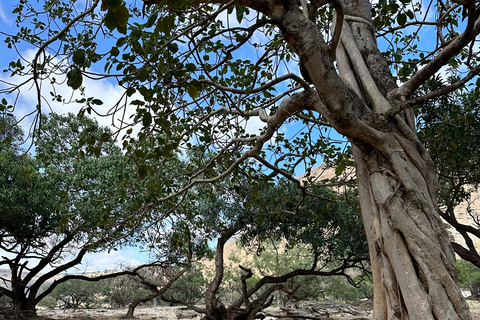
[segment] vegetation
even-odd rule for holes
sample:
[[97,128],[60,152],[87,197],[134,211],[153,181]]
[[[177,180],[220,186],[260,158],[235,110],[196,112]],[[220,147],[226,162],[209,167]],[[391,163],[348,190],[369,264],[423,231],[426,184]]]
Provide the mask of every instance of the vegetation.
[[464,288],[471,290],[472,297],[477,299],[480,298],[480,271],[477,266],[474,265],[470,262],[462,260],[457,260],[457,266],[458,272],[460,285]]
[[[480,125],[480,105],[478,101],[478,91],[463,89],[437,98],[421,105],[418,110],[419,128],[420,138],[430,150],[437,169],[439,180],[439,203],[442,217],[462,236],[466,245],[462,245],[457,242],[452,242],[453,247],[459,256],[480,268],[480,256],[473,244],[474,239],[480,239],[479,224],[479,213],[474,210],[472,203],[475,199],[471,197],[472,192],[477,191],[480,184],[480,154],[477,146],[480,141],[479,129]],[[438,77],[429,81],[422,90],[431,91],[440,89],[450,82],[455,82],[458,78],[457,72],[452,70],[447,81]],[[467,225],[459,221],[457,217],[463,215],[470,218],[473,224]],[[458,208],[461,203],[467,203],[465,209]]]
[[[15,3],[16,30],[1,31],[7,45],[16,56],[5,68],[11,78],[1,90],[0,112],[19,112],[20,98],[31,87],[36,93],[32,107],[31,140],[37,145],[46,135],[41,114],[47,110],[47,103],[81,103],[79,115],[94,114],[111,117],[116,131],[73,136],[72,144],[95,161],[107,160],[114,138],[119,136],[123,156],[114,159],[129,159],[138,174],[121,174],[122,187],[117,182],[118,175],[103,177],[115,189],[100,201],[105,207],[98,214],[108,228],[96,226],[80,239],[94,238],[87,250],[116,245],[103,236],[112,231],[114,240],[131,234],[138,225],[153,230],[138,234],[137,240],[161,251],[164,243],[173,245],[179,262],[189,250],[181,247],[182,233],[173,232],[166,242],[150,242],[170,226],[192,236],[192,242],[200,251],[202,242],[192,230],[202,230],[217,241],[215,277],[206,290],[206,307],[211,318],[222,317],[229,308],[215,300],[224,273],[222,253],[225,241],[241,230],[235,223],[268,235],[269,216],[249,214],[245,220],[216,220],[221,228],[213,230],[209,215],[196,211],[199,192],[209,193],[242,177],[248,186],[251,207],[230,206],[235,212],[253,210],[258,203],[267,204],[266,213],[282,204],[286,206],[271,218],[289,220],[294,227],[279,227],[289,245],[296,245],[294,228],[307,240],[310,227],[321,241],[310,245],[314,258],[333,251],[345,261],[354,253],[335,241],[328,244],[312,223],[300,230],[296,218],[308,213],[319,214],[328,205],[308,199],[320,199],[342,206],[336,193],[324,193],[324,188],[339,185],[312,176],[301,182],[297,175],[322,161],[334,167],[338,176],[355,163],[359,200],[369,248],[374,292],[374,318],[379,319],[469,319],[468,308],[460,292],[453,250],[439,215],[449,218],[451,213],[439,211],[437,167],[455,168],[451,158],[434,163],[429,152],[448,148],[437,145],[439,131],[453,137],[455,125],[425,131],[426,140],[419,139],[413,108],[440,99],[467,85],[473,86],[473,97],[478,96],[478,46],[474,45],[480,30],[479,9],[475,2],[358,1],[277,0],[145,1],[142,8],[121,0],[89,0],[82,9],[76,3],[52,0],[39,3],[20,0]],[[251,302],[246,280],[252,281],[253,271],[245,268],[242,284],[243,299],[235,303],[246,313],[238,316],[252,319],[256,310],[268,304],[268,289]],[[100,194],[101,183],[87,184],[82,177],[82,192],[74,199],[69,191],[61,195],[63,208],[72,210],[78,200],[80,211],[72,216],[72,223],[82,216],[81,208],[90,202],[83,194]],[[120,95],[103,110],[106,95],[90,96],[88,89],[109,81],[117,87]],[[441,120],[459,110],[459,103],[447,103],[424,119]],[[285,187],[271,199],[263,183],[284,186],[283,178],[299,188],[292,196]],[[427,86],[448,66],[457,70],[456,77],[437,86]],[[42,158],[53,164],[52,179],[62,178],[64,172],[58,158],[45,153]],[[337,216],[325,220],[343,225],[339,232],[348,237],[349,224],[341,208]],[[17,304],[18,310],[33,310],[36,286],[27,304]],[[458,148],[469,164],[475,162],[474,150]],[[62,236],[74,226],[64,222],[58,231]],[[463,118],[466,125],[479,116],[473,112]],[[12,262],[18,277],[26,266]],[[65,83],[73,92],[64,95]],[[465,139],[474,139],[463,131],[459,131]],[[450,219],[452,226],[466,229]],[[445,159],[443,150],[437,159]],[[67,185],[76,181],[62,180]]]
[[[49,288],[41,292],[41,288],[52,278],[81,263],[86,253],[93,252],[120,245],[133,232],[135,228],[125,229],[135,211],[134,201],[118,201],[119,197],[115,195],[123,191],[119,184],[119,168],[128,169],[118,147],[115,147],[110,139],[111,133],[105,128],[100,127],[95,121],[86,117],[78,117],[72,114],[61,116],[54,114],[43,117],[42,138],[35,141],[35,148],[39,155],[36,159],[26,153],[20,157],[21,150],[14,147],[22,137],[18,128],[8,114],[3,113],[1,119],[8,129],[6,135],[12,137],[8,142],[5,138],[0,154],[2,187],[0,206],[1,214],[0,247],[5,253],[0,260],[0,265],[10,268],[9,277],[2,277],[1,293],[12,300],[16,310],[34,313],[36,305],[59,284],[75,276],[65,277],[53,282]],[[79,141],[95,135],[106,138],[99,156],[92,155],[85,150]],[[115,197],[116,201],[109,201],[107,197]]]
[[70,280],[60,284],[51,292],[50,296],[54,298],[55,304],[49,307],[58,307],[64,309],[71,309],[75,310],[81,307],[88,309],[99,305],[98,293],[99,293],[98,283],[90,283],[80,280]]
[[[212,185],[206,185],[196,188],[197,193],[191,201],[195,203],[197,210],[195,215],[183,219],[195,221],[202,219],[200,226],[208,231],[210,235],[217,239],[211,278],[205,289],[205,308],[196,306],[192,301],[183,300],[176,295],[166,295],[162,297],[165,301],[184,304],[205,315],[205,319],[253,319],[255,315],[273,302],[273,294],[278,291],[290,292],[289,283],[305,276],[342,276],[351,279],[346,271],[350,268],[363,268],[362,262],[367,260],[365,237],[356,206],[340,199],[334,202],[325,198],[331,192],[327,187],[312,191],[318,196],[304,198],[297,188],[289,183],[281,180],[276,184],[272,184],[268,178],[252,170],[251,175],[257,177],[253,180],[238,175],[234,182],[228,179]],[[225,258],[225,244],[236,236],[238,242],[251,247],[256,254],[264,258],[262,266],[243,262],[234,267],[237,272],[227,269],[227,262]],[[272,256],[275,251],[267,249],[271,242],[285,241],[285,252]],[[282,263],[278,266],[278,260],[295,254],[303,256],[294,263]],[[284,202],[274,202],[280,195],[285,197]]]

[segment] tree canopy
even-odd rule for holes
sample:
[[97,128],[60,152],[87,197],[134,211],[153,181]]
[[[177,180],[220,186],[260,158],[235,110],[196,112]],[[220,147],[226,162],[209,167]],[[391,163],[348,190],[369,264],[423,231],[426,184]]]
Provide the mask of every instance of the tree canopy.
[[[134,226],[125,231],[125,226],[135,213],[135,202],[118,193],[121,169],[128,170],[125,159],[121,154],[118,147],[106,140],[99,157],[89,153],[80,144],[82,138],[109,132],[108,129],[100,127],[97,122],[86,117],[78,117],[72,114],[62,116],[52,114],[43,116],[42,138],[35,140],[36,158],[14,147],[14,143],[22,138],[14,121],[8,120],[1,124],[12,124],[5,136],[12,136],[9,146],[5,139],[0,150],[0,178],[2,191],[0,197],[0,247],[2,254],[0,265],[10,268],[10,278],[2,277],[1,293],[12,300],[16,310],[34,312],[36,304],[60,283],[66,279],[52,283],[44,292],[40,292],[43,285],[53,277],[80,264],[86,253],[112,248],[126,242],[135,232]],[[116,201],[110,201],[108,197],[114,197]],[[4,115],[6,119],[12,119]]]

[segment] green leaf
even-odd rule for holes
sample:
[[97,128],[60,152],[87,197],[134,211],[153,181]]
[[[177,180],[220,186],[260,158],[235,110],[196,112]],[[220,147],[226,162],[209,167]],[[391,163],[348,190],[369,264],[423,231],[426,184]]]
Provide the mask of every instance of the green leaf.
[[75,90],[79,88],[82,84],[83,80],[81,72],[77,69],[71,69],[67,74],[67,85],[71,87],[71,88]]
[[198,98],[199,96],[199,90],[195,84],[192,83],[191,82],[187,88],[187,91],[191,98],[194,99]]
[[168,50],[173,53],[176,53],[177,52],[179,48],[177,43],[170,43],[168,46]]
[[145,153],[140,149],[136,150],[134,153],[136,158],[143,158],[145,157]]
[[114,12],[111,10],[109,10],[105,16],[103,21],[106,27],[111,31],[113,31],[118,25],[117,21],[116,21]]
[[243,6],[237,5],[236,7],[235,5],[236,12],[236,16],[238,23],[242,23],[242,22],[244,15],[249,13],[248,8],[247,8]]
[[96,105],[103,105],[103,101],[99,99],[93,99],[91,102],[91,104]]
[[85,55],[85,50],[83,49],[79,49],[75,51],[72,57],[73,62],[78,65],[82,65],[84,64],[86,60]]
[[137,77],[138,80],[142,82],[147,81],[151,73],[151,69],[147,67],[144,67],[140,72]]
[[176,1],[171,1],[170,4],[173,9],[184,9],[184,8],[186,4],[186,0],[174,0]]
[[111,51],[110,52],[111,55],[114,56],[118,56],[120,52],[118,48],[116,47],[112,47]]
[[129,19],[129,13],[128,9],[124,6],[121,6],[115,10],[115,20],[118,24],[118,26],[122,27],[126,27],[127,24]]
[[94,145],[96,142],[96,138],[93,136],[88,136],[86,139],[87,144],[92,145]]
[[144,114],[142,119],[142,123],[144,127],[148,127],[152,122],[152,117],[150,112],[145,112],[145,114]]
[[414,12],[410,10],[409,9],[406,13],[407,15],[410,19],[414,19],[415,17]]
[[192,63],[187,63],[185,66],[185,67],[188,72],[192,72],[196,71],[196,65]]
[[138,173],[138,175],[141,180],[144,180],[148,174],[151,169],[151,167],[147,165],[143,165],[139,168]]
[[145,26],[147,28],[148,28],[152,27],[155,23],[158,17],[158,15],[159,14],[155,13],[151,15],[150,15]]
[[118,7],[122,4],[123,0],[102,0],[103,4],[109,9],[114,9]]
[[345,165],[344,163],[340,163],[336,168],[335,173],[337,176],[340,176],[343,172],[345,169]]
[[404,13],[400,13],[397,17],[397,22],[400,26],[404,26],[405,25],[407,21],[407,17]]
[[100,139],[104,141],[106,141],[110,139],[111,135],[110,133],[104,132],[103,134],[102,132]]

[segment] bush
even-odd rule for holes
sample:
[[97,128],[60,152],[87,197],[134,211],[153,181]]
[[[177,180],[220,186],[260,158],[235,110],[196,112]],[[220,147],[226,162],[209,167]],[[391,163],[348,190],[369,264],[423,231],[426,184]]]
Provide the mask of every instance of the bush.
[[480,269],[471,263],[467,261],[463,260],[457,260],[456,265],[458,273],[459,281],[461,289],[462,288],[468,289],[472,289],[473,283],[480,281]]
[[480,298],[480,269],[471,263],[467,261],[463,260],[457,260],[456,265],[458,272],[460,287],[462,288],[471,290],[472,296],[474,298]]

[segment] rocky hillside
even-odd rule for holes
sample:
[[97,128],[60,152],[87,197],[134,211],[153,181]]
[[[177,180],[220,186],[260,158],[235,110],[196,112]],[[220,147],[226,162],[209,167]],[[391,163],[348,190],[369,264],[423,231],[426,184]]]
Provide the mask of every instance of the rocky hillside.
[[[476,191],[472,192],[470,200],[463,202],[455,208],[455,214],[459,223],[469,225],[476,227],[480,227],[480,192]],[[317,182],[331,179],[349,181],[355,179],[355,172],[354,168],[347,169],[338,177],[336,177],[335,170],[334,168],[330,168],[322,164],[322,165],[311,170],[310,178]],[[462,236],[454,229],[447,224],[447,228],[455,242],[465,246],[465,242]],[[472,237],[475,246],[480,252],[480,239]],[[305,175],[298,176],[298,178],[303,180],[305,179]]]

